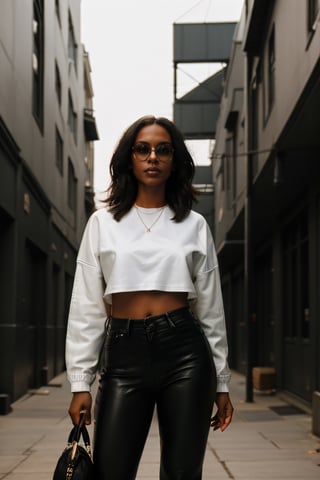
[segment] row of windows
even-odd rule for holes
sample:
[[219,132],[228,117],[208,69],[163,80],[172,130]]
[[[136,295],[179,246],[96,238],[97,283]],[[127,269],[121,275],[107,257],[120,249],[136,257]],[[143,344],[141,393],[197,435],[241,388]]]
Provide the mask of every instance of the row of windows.
[[[75,41],[74,31],[70,14],[69,12],[69,24],[68,47],[68,53],[69,65],[73,64],[75,68],[75,71],[77,71],[77,45]],[[68,97],[68,125],[73,136],[75,143],[77,142],[77,129],[78,123],[77,114],[75,110],[71,92],[69,88]],[[58,101],[61,107],[62,95],[62,85],[60,72],[59,67],[57,61],[55,63],[55,88]],[[56,13],[60,24],[60,15],[59,0],[56,0]]]
[[[75,37],[73,25],[71,16],[69,11],[68,24],[68,54],[69,62],[73,64],[76,72],[77,72],[77,50],[78,48]],[[61,27],[60,0],[55,0],[55,10],[56,14],[60,27]]]
[[[70,157],[68,157],[68,175],[67,179],[68,183],[68,197],[67,199],[69,208],[73,211],[76,212],[77,196],[77,180],[73,163]],[[76,75],[77,73],[77,47],[72,20],[69,11],[68,24],[68,58],[69,66],[73,65]],[[70,88],[68,94],[68,121],[67,121],[70,131],[73,135],[75,143],[77,142],[77,129],[78,123],[77,114],[75,110]],[[63,140],[56,126],[56,165],[61,175],[63,175],[63,160],[64,156],[63,147]],[[59,68],[56,61],[55,68],[55,87],[59,105],[61,105],[62,95],[62,83]],[[61,27],[60,3],[59,0],[55,0],[55,4],[56,14]]]
[[[77,134],[78,120],[78,116],[75,110],[71,92],[69,89],[68,96],[68,125],[71,132],[73,136],[75,143],[77,143]],[[55,64],[55,89],[59,105],[61,106],[62,96],[62,86],[60,73],[59,68],[57,62]]]
[[44,78],[44,33],[43,29],[44,23],[44,9],[43,0],[34,0],[33,5],[33,54],[32,58],[33,84],[33,94],[32,96],[33,114],[38,124],[41,131],[43,130],[43,100]]
[[[77,188],[77,180],[74,167],[72,161],[70,157],[68,157],[68,205],[71,210],[75,212],[76,210]],[[63,160],[64,156],[64,147],[63,140],[57,127],[56,126],[55,137],[56,164],[56,165],[61,175],[63,175],[63,168],[64,164]]]
[[[273,25],[270,32],[264,57],[259,63],[256,69],[256,75],[252,85],[251,93],[252,103],[252,126],[253,130],[252,134],[253,150],[258,150],[259,104],[259,87],[263,78],[262,101],[262,113],[263,121],[266,122],[270,114],[275,101],[275,85],[276,63],[275,36],[275,26]],[[222,167],[220,170],[222,177],[222,190],[226,190],[228,195],[228,207],[231,208],[236,198],[236,185],[237,181],[236,176],[236,166],[235,162],[237,159],[235,131],[226,140],[226,144],[225,149],[226,155],[222,162]],[[317,21],[320,21],[320,0],[307,0],[307,12],[308,32],[312,34],[315,29]],[[255,176],[258,171],[258,159],[257,155],[253,155],[253,175]]]
[[[33,5],[33,54],[32,59],[33,81],[33,114],[42,132],[43,129],[43,122],[44,106],[43,102],[44,82],[44,0],[34,0]],[[68,54],[69,65],[74,65],[75,72],[77,72],[77,44],[75,38],[72,20],[69,11]],[[76,142],[77,116],[73,107],[71,92],[69,90],[68,113],[68,124]],[[62,86],[61,77],[57,61],[55,63],[55,88],[59,104],[61,106],[62,92]],[[61,25],[61,21],[59,0],[56,0],[55,4],[57,19]]]
[[[264,118],[267,119],[270,113],[275,100],[275,69],[276,65],[275,46],[275,27],[273,24],[269,37],[267,46],[265,66],[266,72],[266,79],[265,77],[266,88],[264,94]],[[317,22],[320,20],[320,0],[307,0],[307,28],[309,35],[313,34],[315,30]],[[261,78],[261,72],[257,76]],[[260,64],[259,68],[261,68]]]
[[[68,156],[68,205],[74,212],[76,208],[77,177],[76,177],[74,167],[71,159]],[[56,125],[55,140],[55,150],[56,166],[62,177],[63,176],[64,170],[64,146],[63,139],[61,135],[57,126]],[[76,135],[77,127],[77,115],[73,112],[71,96],[69,92],[69,114],[68,123],[71,131]]]
[[308,32],[313,33],[316,27],[317,20],[319,20],[320,4],[320,0],[308,0],[308,16],[307,14]]
[[[44,83],[44,0],[33,0],[33,55],[32,59],[33,83],[33,114],[42,133],[43,129],[44,105],[43,101]],[[77,188],[77,181],[72,160],[68,158],[68,207],[75,212],[76,208]],[[73,65],[77,74],[77,48],[71,16],[69,11],[68,40],[68,52],[69,64]],[[58,170],[63,176],[64,166],[64,148],[63,139],[57,127],[55,128],[56,165]],[[76,144],[77,141],[77,117],[72,98],[71,92],[69,89],[68,98],[68,125]],[[61,77],[57,61],[55,63],[55,89],[59,105],[61,105],[62,95],[62,86]],[[55,11],[61,27],[60,1],[55,0]]]

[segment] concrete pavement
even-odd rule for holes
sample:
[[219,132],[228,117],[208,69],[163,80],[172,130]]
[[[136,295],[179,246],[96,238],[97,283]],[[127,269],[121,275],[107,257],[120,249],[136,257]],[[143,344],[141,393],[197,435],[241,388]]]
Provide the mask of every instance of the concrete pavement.
[[[276,480],[293,479],[303,480],[320,478],[320,439],[311,434],[311,417],[307,414],[290,407],[276,395],[270,395],[255,393],[254,403],[245,403],[245,378],[234,372],[231,383],[231,393],[235,411],[234,419],[231,426],[224,433],[210,431],[204,467],[203,480],[252,479]],[[71,424],[66,411],[70,400],[69,386],[64,373],[53,380],[50,385],[25,396],[13,404],[13,410],[8,416],[0,416],[0,480],[50,480],[58,457],[65,445]],[[139,469],[137,480],[153,480],[158,478],[159,460],[159,441],[156,420],[153,420],[150,432]],[[89,430],[92,438],[92,426]]]

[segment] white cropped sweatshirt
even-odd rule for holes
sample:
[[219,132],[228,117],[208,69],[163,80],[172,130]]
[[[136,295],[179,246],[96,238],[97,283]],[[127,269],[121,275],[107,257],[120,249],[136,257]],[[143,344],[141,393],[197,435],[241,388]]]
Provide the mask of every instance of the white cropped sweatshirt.
[[187,292],[191,307],[198,318],[210,345],[217,373],[217,392],[227,392],[230,375],[227,360],[227,339],[219,273],[216,254],[211,233],[205,219],[199,214],[193,211],[181,222],[172,221],[174,213],[167,205],[159,217],[157,213],[161,209],[146,209],[139,207],[140,216],[144,215],[147,224],[148,218],[158,218],[150,232],[147,232],[134,206],[118,223],[105,207],[92,214],[85,229],[79,250],[69,314],[66,342],[66,365],[72,392],[88,391],[95,378],[100,353],[104,339],[106,316],[105,302],[111,303],[113,293],[121,292],[146,291]]

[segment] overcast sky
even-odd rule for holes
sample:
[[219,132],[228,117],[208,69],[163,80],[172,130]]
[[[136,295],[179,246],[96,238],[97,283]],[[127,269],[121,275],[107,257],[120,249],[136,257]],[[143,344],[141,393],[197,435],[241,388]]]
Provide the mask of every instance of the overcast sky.
[[[142,115],[151,114],[173,118],[173,23],[239,21],[244,0],[82,0],[82,40],[89,55],[92,71],[92,78],[94,93],[94,108],[100,140],[95,143],[95,189],[98,194],[106,188],[109,180],[108,171],[110,158],[122,132],[134,121]],[[209,65],[188,66],[181,63],[178,75],[178,95],[184,94],[213,73],[216,65]],[[201,148],[197,145],[192,152],[196,163],[206,163],[208,159],[208,145]]]

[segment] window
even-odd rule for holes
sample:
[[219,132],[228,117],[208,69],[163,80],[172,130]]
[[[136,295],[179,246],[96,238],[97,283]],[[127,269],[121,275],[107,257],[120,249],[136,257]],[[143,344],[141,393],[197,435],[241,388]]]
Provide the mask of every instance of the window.
[[68,124],[71,132],[72,132],[75,142],[77,141],[77,115],[74,110],[73,102],[70,90],[69,92],[68,99]]
[[56,128],[56,165],[61,175],[63,175],[63,141],[61,136],[57,127]]
[[70,13],[69,14],[69,21],[68,42],[68,54],[69,62],[74,65],[75,70],[77,73],[77,45],[75,39],[74,30],[72,21]]
[[33,82],[32,96],[33,104],[33,114],[42,132],[43,126],[43,100],[44,78],[44,11],[43,0],[34,0],[33,5],[33,53],[32,60]]
[[[259,101],[261,89],[260,90],[261,82],[261,76],[262,62],[259,61],[258,65],[257,65],[254,79],[251,85],[251,108],[252,112],[251,131],[251,148],[254,152],[259,150],[259,139],[260,117],[261,114]],[[259,166],[259,161],[257,153],[253,153],[251,157],[252,159],[252,174],[253,178],[257,175]],[[265,110],[263,110],[263,115],[265,115]],[[265,109],[265,104],[262,108]]]
[[[230,137],[226,139],[225,150],[226,155],[225,158],[225,164],[226,184],[226,189],[230,195],[231,182],[231,177],[232,173],[231,171],[231,167],[233,152],[233,139],[234,138]],[[230,203],[230,196],[228,198]]]
[[315,22],[316,22],[320,6],[320,1],[318,0],[307,0],[308,3],[307,8],[308,8],[307,13],[307,24],[308,30],[311,34],[315,29]]
[[61,26],[61,22],[60,9],[60,5],[59,0],[55,0],[55,12],[60,26]]
[[76,212],[76,205],[77,185],[77,180],[76,178],[73,164],[70,158],[68,160],[68,205],[70,209],[74,212]]
[[59,68],[57,62],[55,64],[55,88],[59,104],[60,105],[61,105],[62,93],[61,78]]
[[223,154],[221,159],[221,163],[218,174],[221,174],[221,191],[225,191],[226,187],[226,178],[225,169],[226,171],[225,165],[226,161],[225,154]]
[[221,191],[222,193],[225,189],[224,169],[224,155],[223,155],[220,160],[220,162],[217,169],[216,176],[215,187],[215,191],[218,192],[218,197]]
[[302,338],[310,338],[310,332],[309,290],[309,253],[308,230],[308,211],[304,210],[285,230],[283,240],[283,260],[284,264],[283,275],[284,301],[285,336],[291,338],[299,337]]
[[238,165],[237,156],[237,131],[235,130],[233,134],[233,142],[232,163],[232,195],[233,205],[235,208],[235,204],[237,195],[237,163]]
[[233,130],[231,136],[226,139],[225,150],[226,154],[225,169],[225,175],[227,195],[227,205],[229,209],[235,207],[236,194],[237,180],[237,141],[236,130]]
[[270,113],[275,97],[275,37],[274,26],[269,37],[268,48],[268,109]]

